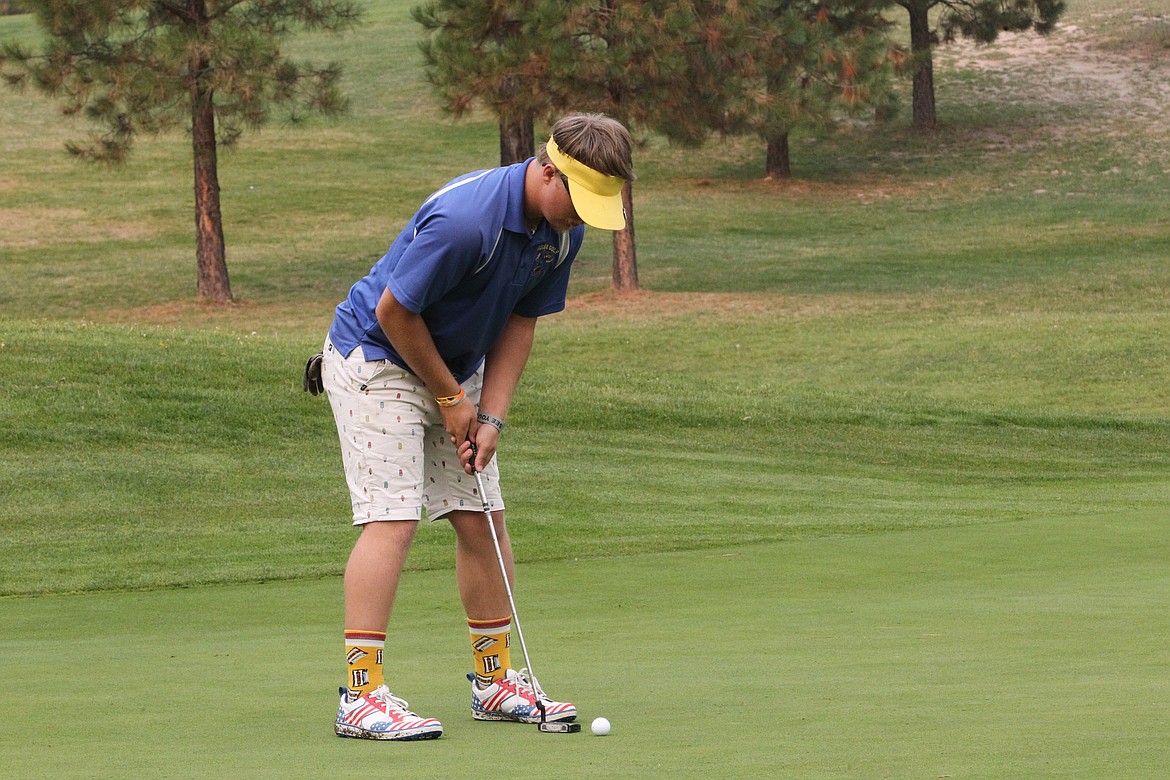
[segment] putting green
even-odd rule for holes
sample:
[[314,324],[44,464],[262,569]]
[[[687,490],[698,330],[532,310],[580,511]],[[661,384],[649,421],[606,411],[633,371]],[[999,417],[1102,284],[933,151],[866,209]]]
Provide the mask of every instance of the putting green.
[[6,777],[331,777],[347,772],[416,777],[471,777],[486,763],[516,773],[565,777],[809,777],[866,778],[1151,777],[1170,767],[1170,655],[1170,513],[1084,517],[798,541],[722,550],[520,566],[517,598],[534,663],[546,689],[578,704],[584,724],[601,715],[613,721],[612,735],[540,735],[534,727],[471,722],[463,673],[470,659],[450,571],[408,573],[387,650],[392,685],[416,710],[443,720],[447,734],[435,742],[395,745],[336,739],[331,727],[340,663],[340,582],[331,580],[0,601],[0,748]]

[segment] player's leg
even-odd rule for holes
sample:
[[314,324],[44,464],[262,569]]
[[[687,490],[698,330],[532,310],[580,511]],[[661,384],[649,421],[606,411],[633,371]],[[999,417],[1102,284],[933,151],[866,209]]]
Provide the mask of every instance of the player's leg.
[[392,694],[385,683],[383,667],[385,639],[400,576],[422,509],[421,424],[411,402],[411,375],[383,361],[365,362],[360,350],[344,359],[326,342],[322,378],[334,414],[353,511],[353,523],[362,527],[347,564],[344,581],[346,686],[339,689],[340,700],[335,728],[338,736],[386,740],[430,739],[440,736],[443,728],[437,720],[421,717],[410,711],[406,702]]
[[[455,560],[460,597],[469,617],[482,620],[511,614],[499,564],[486,519],[482,511],[457,511],[449,514],[448,518],[456,533]],[[503,510],[492,512],[501,555],[511,584],[515,581],[512,551]]]
[[349,673],[348,688],[355,694],[367,694],[385,684],[383,668],[383,648],[401,573],[418,521],[384,521],[364,524],[348,560],[344,577],[346,655]]
[[[468,622],[472,647],[475,679],[484,687],[503,677],[511,666],[511,615],[499,565],[483,512],[458,511],[447,516],[456,532],[456,573],[459,592]],[[511,548],[504,522],[504,511],[493,512],[502,555],[510,581],[514,581]]]
[[[539,723],[540,715],[527,669],[515,670],[511,657],[512,615],[502,577],[501,561],[511,584],[515,583],[512,553],[502,510],[492,513],[500,548],[500,557],[496,552],[486,518],[482,512],[459,511],[450,513],[449,518],[456,532],[456,562],[459,591],[471,631],[473,671],[468,677],[472,684],[472,715],[476,720]],[[536,691],[542,697],[547,719],[551,721],[570,721],[576,717],[576,707],[569,703],[555,701],[543,694],[537,682]]]
[[[508,720],[534,723],[539,722],[539,712],[525,670],[514,670],[510,659],[511,609],[504,586],[503,571],[514,581],[511,547],[504,518],[504,505],[500,488],[497,460],[493,457],[481,474],[487,501],[496,522],[500,553],[498,559],[483,507],[485,497],[479,495],[477,480],[464,472],[455,447],[440,424],[427,430],[426,443],[425,506],[428,518],[449,518],[456,533],[456,562],[458,586],[472,638],[473,673],[468,675],[472,685],[472,716],[478,720]],[[542,696],[550,721],[575,719],[577,709],[571,704],[556,702]],[[482,378],[481,372],[463,384],[469,401],[478,404]]]

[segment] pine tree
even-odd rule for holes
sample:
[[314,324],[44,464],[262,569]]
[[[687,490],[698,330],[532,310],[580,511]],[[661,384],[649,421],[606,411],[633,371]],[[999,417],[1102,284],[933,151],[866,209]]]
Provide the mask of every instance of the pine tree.
[[296,29],[342,30],[360,17],[354,0],[91,0],[76,3],[57,0],[21,0],[32,7],[47,38],[41,51],[6,45],[2,58],[4,80],[17,87],[28,85],[61,101],[64,114],[82,114],[101,128],[85,142],[68,144],[68,151],[78,157],[115,164],[123,162],[137,137],[185,125],[190,128],[194,162],[197,286],[199,299],[225,303],[233,300],[227,268],[218,179],[218,147],[234,144],[245,130],[263,126],[276,108],[284,109],[295,122],[306,112],[336,114],[347,105],[338,89],[339,69],[333,65],[317,67],[283,56],[280,45]]
[[739,101],[728,110],[734,124],[757,133],[767,144],[765,173],[768,178],[788,178],[791,174],[789,133],[798,127],[829,127],[840,114],[887,108],[893,99],[893,78],[899,54],[885,34],[888,24],[881,12],[889,0],[765,0],[756,5],[749,30],[741,31],[755,41],[749,52],[737,62],[736,75],[743,82]]
[[458,119],[479,105],[487,108],[497,117],[500,134],[500,165],[514,164],[532,156],[535,149],[534,119],[548,115],[550,104],[550,56],[547,48],[549,35],[563,31],[559,4],[533,0],[432,0],[412,10],[412,16],[427,32],[420,46],[424,61],[426,78],[434,87],[444,109]]
[[[1064,0],[893,0],[909,13],[911,50],[914,59],[912,107],[914,128],[929,131],[938,125],[933,75],[933,47],[941,41],[951,42],[961,35],[983,43],[992,43],[1001,31],[1021,31],[1032,29],[1043,35],[1052,31],[1065,9]],[[939,6],[937,29],[931,27],[930,14]]]
[[[736,47],[743,40],[727,34],[742,15],[739,0],[580,0],[563,4],[569,9],[565,17],[565,33],[553,38],[560,43],[550,78],[559,85],[556,96],[569,96],[573,104],[614,116],[631,126],[661,133],[675,143],[694,146],[703,142],[713,129],[722,128],[729,91],[735,89],[726,77],[740,52]],[[628,184],[623,193],[627,214],[627,229],[614,232],[612,286],[618,290],[638,289],[633,188]]]

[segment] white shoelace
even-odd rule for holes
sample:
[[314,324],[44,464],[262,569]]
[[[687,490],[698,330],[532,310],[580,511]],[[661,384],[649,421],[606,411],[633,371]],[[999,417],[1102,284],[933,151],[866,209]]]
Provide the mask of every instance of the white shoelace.
[[549,702],[553,701],[543,692],[538,681],[530,674],[529,669],[526,667],[516,672],[517,680],[522,683],[523,687],[535,692],[540,699],[544,702]]
[[386,685],[382,685],[369,694],[370,698],[376,699],[409,714],[414,715],[408,708],[408,702],[392,694]]

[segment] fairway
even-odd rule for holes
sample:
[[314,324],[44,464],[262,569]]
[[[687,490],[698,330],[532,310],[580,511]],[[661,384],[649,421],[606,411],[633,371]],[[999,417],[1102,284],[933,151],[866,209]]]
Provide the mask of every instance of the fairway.
[[[517,773],[529,765],[566,777],[765,778],[1126,778],[1157,777],[1170,763],[1166,637],[1170,632],[1170,522],[1160,514],[1081,517],[767,544],[731,549],[520,566],[519,593],[535,664],[549,690],[575,698],[585,723],[602,714],[615,724],[610,737],[542,735],[533,727],[472,722],[464,673],[469,661],[450,572],[409,573],[396,623],[405,641],[392,635],[387,648],[396,690],[446,725],[442,740],[414,745],[360,742],[333,737],[340,585],[334,580],[7,600],[0,606],[0,715],[4,777],[326,777],[343,765],[350,771],[441,778],[469,776],[481,760],[485,734]],[[55,675],[68,679],[52,718],[28,717],[41,704],[39,684]],[[169,679],[159,697],[146,695],[162,675]]]

